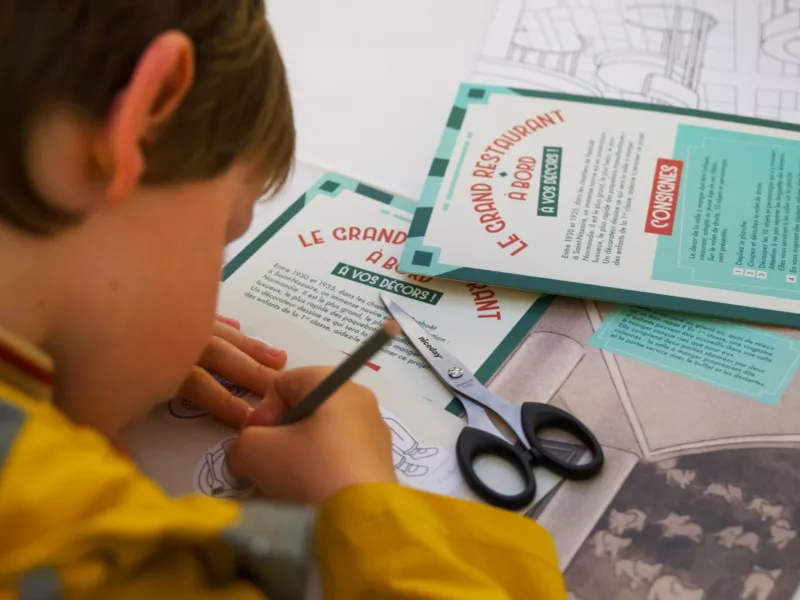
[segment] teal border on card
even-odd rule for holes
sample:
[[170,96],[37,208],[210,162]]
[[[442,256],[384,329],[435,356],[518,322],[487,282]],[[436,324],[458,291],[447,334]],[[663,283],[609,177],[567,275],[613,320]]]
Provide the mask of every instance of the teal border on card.
[[[321,195],[336,198],[345,188],[365,197],[413,214],[416,204],[408,199],[385,192],[340,175],[329,173],[324,175],[257,236],[238,254],[225,265],[222,275],[222,282],[226,281],[315,198]],[[512,354],[553,301],[553,297],[543,296],[536,299],[501,342],[478,369],[475,374],[478,379],[484,383],[490,379]],[[455,399],[447,408],[449,412],[461,414],[452,407],[461,407]]]
[[633,291],[610,287],[592,285],[449,265],[440,262],[441,248],[425,245],[424,240],[446,174],[451,166],[458,137],[471,104],[487,104],[492,95],[513,95],[558,100],[660,113],[683,115],[800,133],[800,125],[705,111],[619,100],[478,84],[461,84],[426,180],[400,261],[400,267],[404,272],[534,291],[542,293],[592,298],[596,300],[624,304],[630,304],[731,319],[793,327],[800,327],[800,315],[779,311]]
[[477,269],[458,268],[439,276],[443,278],[482,283],[502,287],[509,287],[549,294],[577,297],[588,297],[598,301],[604,301],[617,304],[631,304],[656,309],[695,314],[733,320],[800,328],[800,314],[789,313],[766,309],[755,309],[745,306],[682,298],[680,297],[624,290],[616,288],[571,282]]

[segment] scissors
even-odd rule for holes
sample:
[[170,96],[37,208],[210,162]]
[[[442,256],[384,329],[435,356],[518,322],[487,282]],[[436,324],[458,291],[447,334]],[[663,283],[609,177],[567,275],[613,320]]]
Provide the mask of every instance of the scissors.
[[[414,318],[386,294],[381,294],[382,301],[414,347],[426,360],[438,377],[462,404],[466,413],[468,425],[460,432],[456,445],[456,456],[461,473],[471,490],[490,505],[510,510],[520,510],[533,502],[536,494],[536,483],[532,468],[541,466],[566,479],[585,480],[596,476],[603,467],[604,453],[596,437],[582,422],[569,413],[547,404],[532,402],[516,405],[496,396],[483,386],[461,361],[444,349],[443,345],[422,328]],[[504,494],[487,485],[478,475],[474,466],[476,459],[487,455],[501,459],[515,468],[524,481],[524,490],[515,494]],[[544,445],[538,435],[542,429],[560,430],[573,435],[590,451],[592,458],[588,463],[577,465],[571,464],[557,456]],[[510,443],[489,417],[490,412],[507,425],[519,441],[519,446]]]

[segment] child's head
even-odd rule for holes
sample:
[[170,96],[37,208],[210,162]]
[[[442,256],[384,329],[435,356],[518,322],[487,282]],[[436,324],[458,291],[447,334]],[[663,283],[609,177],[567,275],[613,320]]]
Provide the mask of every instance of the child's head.
[[41,344],[56,360],[57,397],[72,417],[112,434],[177,388],[210,336],[224,244],[247,229],[254,201],[266,191],[280,187],[290,170],[294,148],[294,130],[285,71],[260,0],[6,0],[0,7],[0,285],[14,297],[0,300],[0,324]]

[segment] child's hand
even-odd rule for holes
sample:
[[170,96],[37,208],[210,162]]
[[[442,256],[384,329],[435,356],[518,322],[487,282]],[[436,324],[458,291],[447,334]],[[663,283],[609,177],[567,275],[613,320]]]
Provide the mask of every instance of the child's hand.
[[366,388],[349,382],[323,404],[306,420],[287,426],[273,426],[290,407],[296,404],[321,382],[330,371],[322,368],[305,368],[275,374],[274,384],[262,403],[251,416],[236,443],[228,452],[229,467],[238,475],[252,480],[261,491],[271,497],[282,500],[320,504],[337,491],[354,484],[373,482],[397,482],[394,470],[390,433],[382,418],[374,395]]
[[243,426],[252,410],[244,400],[236,397],[223,387],[210,373],[216,374],[259,395],[264,395],[270,387],[278,369],[283,368],[287,358],[285,352],[242,334],[238,321],[217,315],[211,339],[202,356],[182,386],[180,392],[181,396],[202,407],[230,426],[238,429]]

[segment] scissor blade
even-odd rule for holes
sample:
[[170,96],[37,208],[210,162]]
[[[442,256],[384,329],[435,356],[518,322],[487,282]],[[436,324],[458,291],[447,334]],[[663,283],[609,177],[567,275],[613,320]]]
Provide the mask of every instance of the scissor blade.
[[414,318],[386,294],[381,294],[381,298],[388,311],[401,327],[407,338],[418,352],[423,356],[445,385],[459,393],[459,383],[477,382],[474,376],[461,361],[444,349],[444,343],[432,337],[431,333],[422,328]]
[[[437,340],[389,296],[383,292],[380,297],[388,311],[401,327],[407,337],[417,351],[424,357],[438,377],[455,396],[490,410],[502,418],[527,448],[528,442],[523,433],[520,408],[496,397],[483,386],[461,361],[444,349],[444,343]],[[497,428],[492,425],[482,410],[473,411],[465,405],[471,426],[479,426],[486,420],[482,428],[488,431],[497,432]]]

